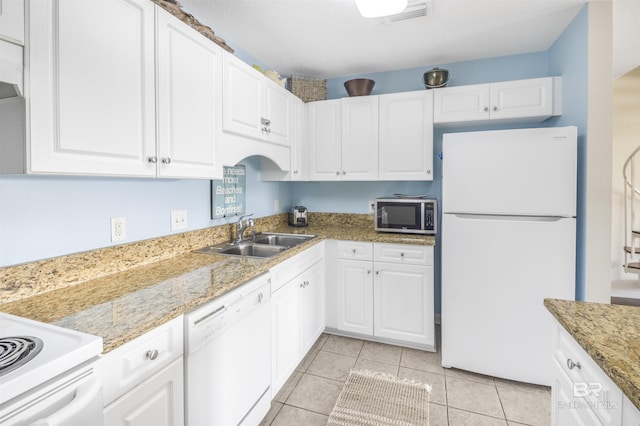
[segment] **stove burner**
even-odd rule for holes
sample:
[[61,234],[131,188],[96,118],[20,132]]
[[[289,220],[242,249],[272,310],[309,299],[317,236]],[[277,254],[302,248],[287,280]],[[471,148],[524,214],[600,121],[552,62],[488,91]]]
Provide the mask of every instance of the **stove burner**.
[[0,338],[0,376],[10,372],[25,364],[33,358],[40,352],[44,345],[43,341],[37,337],[27,336],[21,336],[17,337],[6,337]]

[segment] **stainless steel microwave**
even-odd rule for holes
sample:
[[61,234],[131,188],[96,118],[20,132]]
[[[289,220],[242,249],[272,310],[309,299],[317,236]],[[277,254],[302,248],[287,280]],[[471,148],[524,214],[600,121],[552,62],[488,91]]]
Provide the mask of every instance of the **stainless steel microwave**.
[[386,232],[420,234],[436,234],[437,230],[437,200],[433,199],[413,198],[379,198],[375,200],[375,216],[376,214],[375,227],[375,231]]

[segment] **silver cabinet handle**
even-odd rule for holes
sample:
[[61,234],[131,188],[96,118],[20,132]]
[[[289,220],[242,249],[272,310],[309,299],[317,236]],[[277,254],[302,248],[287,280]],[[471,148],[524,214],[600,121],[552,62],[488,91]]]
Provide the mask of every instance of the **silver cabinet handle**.
[[367,274],[371,274],[371,270],[367,270]]
[[343,170],[342,173],[342,175],[345,175],[346,173],[347,172]]
[[168,157],[166,157],[162,159],[162,163],[166,164],[170,164],[171,163],[171,159]]
[[432,174],[431,173],[431,169],[428,169],[427,172],[428,175]]
[[568,358],[567,361],[567,367],[571,370],[575,368],[578,370],[582,369],[581,368],[581,366],[580,362],[575,362],[572,360]]
[[156,156],[147,157],[149,162],[154,164],[157,163],[158,159]]
[[405,255],[404,251],[403,253],[402,251],[400,254],[400,257],[404,257]]
[[484,107],[483,111],[487,112],[488,110],[489,112],[489,108],[488,107]]
[[375,273],[377,275],[379,275],[379,270],[376,270]]
[[498,109],[497,105],[496,107],[495,105],[493,108],[493,111],[497,111]]
[[340,171],[336,171],[336,175],[340,175]]
[[157,359],[157,358],[159,354],[158,350],[154,350],[156,349],[147,351],[146,356],[146,358],[153,361],[153,360]]
[[298,175],[296,174],[298,174],[298,170],[294,170],[294,174]]
[[263,293],[259,293],[258,298],[258,303],[262,303],[262,302],[264,298],[264,297]]

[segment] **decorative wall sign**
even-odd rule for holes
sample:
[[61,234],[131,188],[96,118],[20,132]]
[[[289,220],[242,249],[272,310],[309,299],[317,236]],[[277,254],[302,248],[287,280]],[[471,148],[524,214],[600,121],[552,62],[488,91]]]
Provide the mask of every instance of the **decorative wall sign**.
[[211,180],[211,198],[212,204],[211,215],[212,219],[222,218],[231,216],[242,215],[245,213],[246,185],[246,167],[243,165],[232,166],[223,166],[223,180]]

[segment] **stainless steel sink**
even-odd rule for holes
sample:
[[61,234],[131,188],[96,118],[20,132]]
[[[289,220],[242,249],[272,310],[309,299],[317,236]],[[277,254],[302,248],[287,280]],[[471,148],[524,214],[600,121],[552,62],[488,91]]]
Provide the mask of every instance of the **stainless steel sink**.
[[272,245],[288,247],[293,247],[297,245],[301,244],[315,237],[314,235],[286,234],[276,233],[260,233],[255,235],[254,243],[262,245]]
[[256,235],[254,240],[249,240],[239,243],[225,243],[217,245],[209,246],[196,250],[197,253],[218,254],[236,256],[266,258],[272,257],[290,248],[303,243],[315,237],[314,235],[282,234],[280,233],[260,233]]

